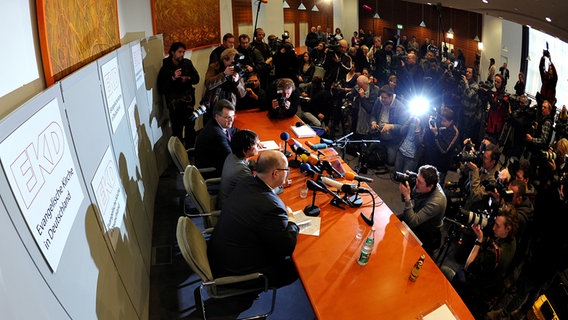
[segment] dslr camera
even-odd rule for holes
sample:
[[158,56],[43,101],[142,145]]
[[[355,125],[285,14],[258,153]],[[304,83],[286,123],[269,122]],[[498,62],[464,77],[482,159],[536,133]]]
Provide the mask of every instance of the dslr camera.
[[392,180],[393,180],[397,182],[402,183],[408,182],[410,187],[413,188],[416,184],[418,174],[414,172],[403,173],[398,171],[393,173]]
[[254,87],[254,82],[250,80],[247,80],[245,83],[245,87],[248,88],[249,88],[253,89]]
[[481,181],[481,185],[484,186],[485,190],[488,192],[494,192],[496,191],[499,195],[506,203],[510,203],[513,199],[514,195],[513,191],[509,190],[508,189],[506,185],[502,182],[498,180],[497,181],[483,180],[485,181]]
[[278,107],[280,108],[284,108],[286,107],[285,103],[286,104],[287,99],[283,90],[278,90],[277,93],[276,99],[278,103]]
[[239,74],[240,77],[244,77],[246,75],[247,71],[246,67],[243,64],[244,59],[244,55],[240,54],[241,53],[236,53],[234,57],[234,62],[230,65],[233,66],[235,72]]

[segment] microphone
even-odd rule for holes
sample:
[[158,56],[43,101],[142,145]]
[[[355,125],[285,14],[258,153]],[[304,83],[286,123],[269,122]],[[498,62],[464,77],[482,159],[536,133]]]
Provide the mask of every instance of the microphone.
[[190,121],[194,121],[202,115],[206,113],[207,111],[207,107],[203,105],[200,105],[192,114],[191,118],[190,116]]
[[352,172],[346,172],[344,176],[345,179],[351,181],[356,180],[354,181],[371,183],[374,181],[372,178],[361,176],[359,176]]
[[[330,161],[326,160],[322,160],[324,161],[321,161],[321,165],[322,169],[326,171],[329,175],[333,176],[334,174],[338,177],[342,177],[342,174],[334,167],[333,166]],[[348,178],[347,180],[349,180]]]
[[332,196],[335,200],[344,204],[348,206],[352,206],[347,202],[334,192],[330,190],[326,187],[324,183],[318,183],[317,181],[311,180],[307,180],[306,182],[308,189],[316,191],[318,191],[326,193]]
[[[308,176],[313,177],[317,177],[315,176],[320,174],[308,163],[301,163],[299,169],[300,167],[300,172],[305,173],[307,173]],[[315,178],[316,181],[319,178]]]
[[282,151],[283,153],[287,158],[291,156],[292,155],[291,153],[287,151],[287,143],[290,137],[289,133],[287,132],[282,132],[280,135],[280,139],[284,141],[284,150]]
[[320,138],[320,143],[329,145],[333,145],[336,143],[332,140],[323,138]]
[[328,148],[328,145],[324,143],[315,144],[309,141],[306,141],[305,144],[313,150],[325,149]]
[[327,185],[335,188],[349,195],[352,195],[356,193],[369,193],[370,195],[370,190],[363,188],[355,186],[357,185],[351,184],[344,184],[337,181],[329,178],[327,177],[323,177],[322,176],[321,181]]
[[309,155],[310,155],[310,152],[304,148],[302,146],[298,141],[292,138],[292,139],[289,140],[288,143],[291,147],[291,150],[298,155],[304,154]]

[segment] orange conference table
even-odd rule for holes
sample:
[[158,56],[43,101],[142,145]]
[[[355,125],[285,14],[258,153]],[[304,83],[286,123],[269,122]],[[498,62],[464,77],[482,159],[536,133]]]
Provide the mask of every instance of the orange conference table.
[[[360,266],[357,262],[361,246],[371,229],[360,217],[360,211],[369,216],[372,210],[372,200],[370,195],[362,194],[363,206],[359,208],[346,207],[342,210],[330,204],[331,196],[317,192],[315,203],[321,210],[321,227],[319,236],[300,235],[293,256],[302,282],[318,319],[417,319],[422,314],[426,314],[442,304],[446,304],[458,319],[474,319],[461,299],[433,261],[425,252],[415,238],[376,194],[376,204],[374,220],[375,234],[375,245],[369,263],[365,266]],[[280,133],[286,131],[295,138],[289,127],[299,121],[298,117],[282,120],[273,120],[268,118],[266,112],[252,111],[239,111],[235,121],[235,126],[241,129],[251,129],[257,133],[261,141],[272,140],[279,142]],[[304,200],[298,196],[307,179],[298,169],[291,169],[290,176],[292,183],[280,196],[284,203],[294,211],[301,210],[312,202],[312,190]],[[411,269],[422,253],[427,255],[426,259],[418,279],[414,283],[408,280]],[[355,235],[358,224],[366,227],[363,239],[356,239]],[[319,142],[319,137],[307,139],[296,139],[302,143],[306,141]],[[344,162],[344,168],[351,171]]]

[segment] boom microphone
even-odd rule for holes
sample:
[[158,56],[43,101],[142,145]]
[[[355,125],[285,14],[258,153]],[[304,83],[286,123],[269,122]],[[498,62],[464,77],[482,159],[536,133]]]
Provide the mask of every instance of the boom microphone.
[[202,105],[201,105],[196,109],[195,109],[190,118],[190,121],[194,121],[202,115],[206,113],[207,111],[207,110],[206,106]]
[[374,181],[372,178],[356,175],[355,173],[351,172],[347,172],[344,176],[345,179],[351,181],[356,180],[354,181],[371,183]]
[[332,140],[323,138],[320,138],[320,143],[323,143],[329,145],[333,145],[336,143]]

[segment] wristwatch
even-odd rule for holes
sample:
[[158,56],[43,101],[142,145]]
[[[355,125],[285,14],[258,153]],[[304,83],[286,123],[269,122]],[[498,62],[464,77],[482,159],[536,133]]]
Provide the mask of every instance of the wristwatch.
[[476,240],[474,244],[474,245],[481,246],[482,246],[482,242],[480,242]]

